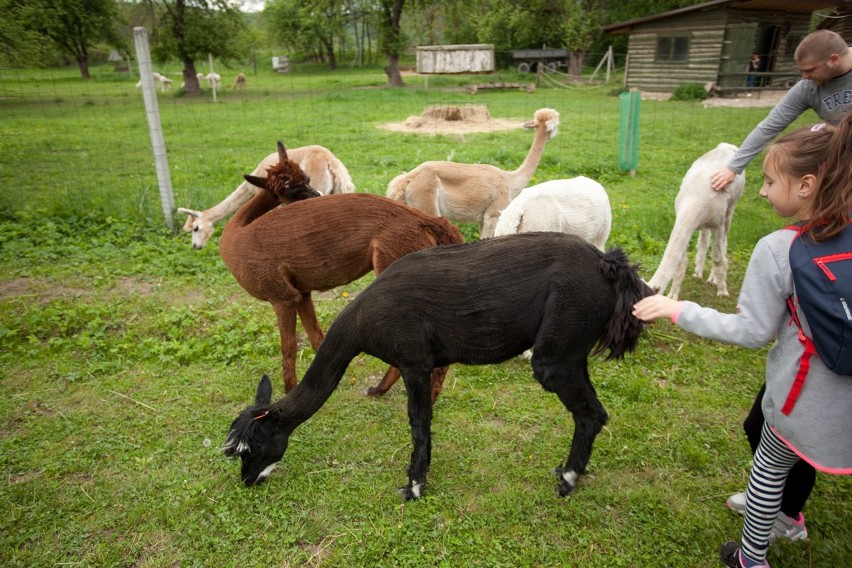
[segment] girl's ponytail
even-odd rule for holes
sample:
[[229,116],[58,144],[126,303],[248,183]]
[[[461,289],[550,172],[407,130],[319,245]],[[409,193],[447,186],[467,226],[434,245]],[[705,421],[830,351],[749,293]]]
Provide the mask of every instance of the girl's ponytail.
[[817,173],[818,183],[811,206],[811,219],[814,223],[809,232],[814,240],[824,240],[834,236],[846,228],[849,222],[850,210],[852,206],[852,113],[848,113],[833,130],[823,150]]

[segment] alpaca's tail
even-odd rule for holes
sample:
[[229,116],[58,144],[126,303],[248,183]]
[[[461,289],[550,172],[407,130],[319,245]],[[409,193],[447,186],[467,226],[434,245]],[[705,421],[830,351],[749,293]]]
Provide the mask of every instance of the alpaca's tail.
[[679,263],[686,256],[692,235],[699,225],[697,217],[701,215],[702,211],[692,208],[676,216],[674,226],[658,267],[648,283],[652,288],[662,294],[666,291],[674,277]]
[[389,184],[386,193],[386,197],[393,200],[404,201],[405,191],[410,181],[407,173],[403,173],[392,180]]
[[329,161],[328,168],[332,178],[332,189],[330,193],[336,194],[345,193],[354,193],[356,190],[355,186],[348,171],[341,161]]
[[625,252],[619,248],[613,248],[604,253],[600,261],[600,267],[603,274],[614,285],[616,300],[613,314],[598,340],[598,344],[593,353],[598,354],[608,349],[609,353],[605,359],[622,358],[628,352],[632,352],[638,344],[639,337],[644,329],[644,323],[632,314],[634,304],[643,298],[654,293],[640,278],[637,265],[631,265]]

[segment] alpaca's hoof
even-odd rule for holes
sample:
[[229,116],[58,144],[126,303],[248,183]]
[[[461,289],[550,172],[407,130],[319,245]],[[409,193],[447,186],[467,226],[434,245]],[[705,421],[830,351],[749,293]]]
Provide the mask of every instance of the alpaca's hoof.
[[420,482],[411,481],[409,486],[402,487],[398,490],[405,500],[415,500],[420,498],[422,494],[424,483]]
[[564,470],[560,468],[553,469],[553,474],[557,476],[560,481],[556,488],[558,496],[564,497],[573,492],[576,486],[579,476],[574,470]]
[[377,387],[373,386],[375,387],[370,387],[366,389],[365,394],[368,396],[377,397],[383,395],[387,391],[381,390]]

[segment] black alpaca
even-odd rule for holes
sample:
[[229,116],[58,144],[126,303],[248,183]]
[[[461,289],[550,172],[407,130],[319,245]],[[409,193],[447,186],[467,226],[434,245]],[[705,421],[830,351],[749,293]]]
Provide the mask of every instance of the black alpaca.
[[635,348],[644,325],[631,314],[633,304],[651,292],[620,248],[603,253],[575,236],[558,233],[527,233],[413,252],[397,260],[336,317],[302,381],[286,396],[271,405],[271,385],[266,377],[260,381],[254,405],[246,409],[233,422],[222,451],[228,455],[242,458],[241,478],[248,487],[264,480],[283,456],[292,430],[315,414],[335,389],[352,359],[363,351],[401,369],[408,398],[408,410],[413,442],[407,486],[400,490],[406,499],[420,498],[430,463],[432,410],[430,372],[457,362],[472,365],[502,362],[534,347],[531,363],[534,375],[546,391],[555,393],[573,416],[575,429],[567,461],[557,469],[559,495],[571,493],[586,468],[595,438],[608,419],[591,383],[588,371],[588,356],[609,350],[608,358],[620,358]]

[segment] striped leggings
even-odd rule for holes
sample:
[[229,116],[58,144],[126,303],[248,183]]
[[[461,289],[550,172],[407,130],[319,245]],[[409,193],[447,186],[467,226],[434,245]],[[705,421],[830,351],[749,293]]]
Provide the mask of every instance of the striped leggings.
[[771,531],[780,509],[784,484],[790,470],[800,458],[774,434],[768,425],[764,424],[759,445],[754,455],[754,463],[749,479],[747,490],[747,504],[742,541],[742,550],[751,560],[764,561],[769,542]]

